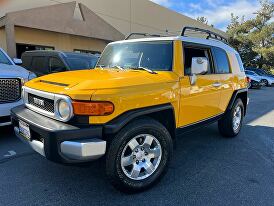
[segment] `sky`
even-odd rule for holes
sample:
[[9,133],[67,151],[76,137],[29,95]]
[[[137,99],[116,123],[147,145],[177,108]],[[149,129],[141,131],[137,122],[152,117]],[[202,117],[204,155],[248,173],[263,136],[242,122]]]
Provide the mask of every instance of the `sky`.
[[150,0],[156,3],[178,12],[195,19],[198,17],[203,16],[208,19],[209,24],[213,24],[217,28],[226,31],[227,26],[230,22],[231,16],[231,12],[237,16],[245,16],[245,19],[248,19],[254,17],[254,13],[260,9],[260,4],[258,0]]

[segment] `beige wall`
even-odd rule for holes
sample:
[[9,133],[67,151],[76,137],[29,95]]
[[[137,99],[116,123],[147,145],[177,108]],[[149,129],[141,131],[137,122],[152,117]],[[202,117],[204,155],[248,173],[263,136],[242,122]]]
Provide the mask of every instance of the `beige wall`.
[[27,28],[21,27],[15,27],[15,39],[16,43],[28,44],[45,46],[49,46],[53,47],[57,50],[68,51],[72,51],[75,49],[89,50],[96,51],[102,51],[106,45],[107,43],[106,41],[100,40],[83,37],[77,36],[58,33]]
[[[88,7],[97,14],[125,35],[131,32],[143,32],[164,33],[167,28],[171,33],[179,34],[182,27],[188,25],[201,27],[210,29],[223,35],[227,35],[225,33],[219,30],[212,28],[200,23],[195,20],[165,8],[154,3],[148,0],[77,0],[78,3],[82,3]],[[4,15],[7,12],[21,10],[43,6],[57,4],[53,1],[49,0],[10,0],[10,2],[0,10],[0,17]],[[58,0],[58,2],[66,3],[74,0]]]
[[5,28],[3,27],[1,28],[0,29],[0,47],[6,51],[7,51],[6,36],[5,32]]

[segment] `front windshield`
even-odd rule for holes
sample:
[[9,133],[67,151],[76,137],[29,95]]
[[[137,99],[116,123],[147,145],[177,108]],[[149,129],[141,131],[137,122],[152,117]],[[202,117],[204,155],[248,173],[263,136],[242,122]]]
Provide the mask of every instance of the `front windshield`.
[[93,69],[95,66],[98,60],[98,58],[93,56],[81,56],[71,55],[67,55],[66,61],[70,68],[70,70],[78,70]]
[[117,43],[108,45],[104,51],[97,65],[99,67],[115,68],[132,69],[145,68],[149,69],[153,71],[172,71],[173,55],[173,41],[149,41],[147,42],[139,42]]
[[12,63],[10,61],[2,51],[0,51],[0,63],[3,64],[12,65]]

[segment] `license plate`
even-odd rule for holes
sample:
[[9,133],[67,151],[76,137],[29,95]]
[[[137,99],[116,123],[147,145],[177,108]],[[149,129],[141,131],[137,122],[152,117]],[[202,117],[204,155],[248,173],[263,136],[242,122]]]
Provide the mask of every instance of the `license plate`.
[[27,139],[30,140],[31,137],[29,125],[26,123],[22,121],[19,121],[19,133]]

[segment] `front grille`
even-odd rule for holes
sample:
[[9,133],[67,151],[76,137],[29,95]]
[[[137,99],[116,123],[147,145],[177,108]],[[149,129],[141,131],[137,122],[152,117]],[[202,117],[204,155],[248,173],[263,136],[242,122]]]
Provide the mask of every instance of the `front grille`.
[[20,79],[12,78],[13,79],[4,78],[0,78],[0,103],[6,103],[18,101],[21,97],[21,83]]
[[47,112],[54,113],[54,100],[49,99],[37,96],[30,93],[28,95],[28,103],[31,105],[43,110]]

